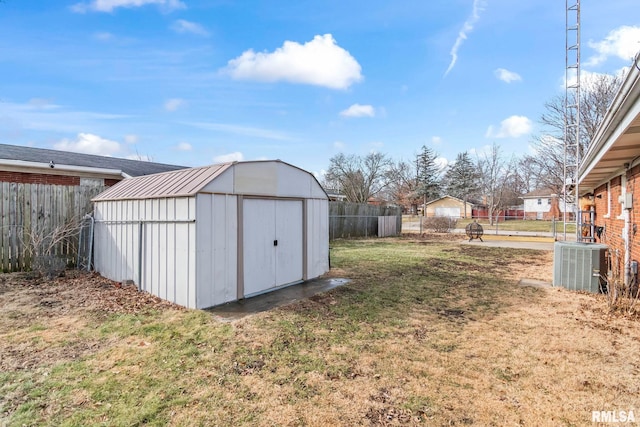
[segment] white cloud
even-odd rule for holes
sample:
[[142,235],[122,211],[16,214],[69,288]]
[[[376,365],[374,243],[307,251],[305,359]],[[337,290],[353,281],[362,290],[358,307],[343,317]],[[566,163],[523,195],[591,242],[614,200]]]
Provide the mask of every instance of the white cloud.
[[376,142],[372,142],[369,144],[371,148],[370,152],[377,152],[384,147],[384,143],[383,142],[375,141]]
[[182,19],[178,19],[172,24],[170,28],[174,31],[181,34],[186,33],[196,34],[201,36],[208,37],[210,34],[202,25]]
[[[587,88],[588,88],[596,82],[603,78],[606,78],[610,75],[607,73],[603,73],[593,72],[586,70],[581,70],[580,73],[581,86]],[[561,89],[563,92],[568,81],[569,86],[575,85],[576,79],[576,74],[574,73],[573,75],[569,76],[569,80],[564,80],[566,79],[566,75],[562,77],[561,81],[562,81]],[[622,77],[628,73],[630,67],[622,67],[622,68],[614,72],[615,75]]]
[[132,117],[127,115],[113,114],[84,111],[70,111],[63,106],[54,104],[52,100],[33,98],[27,103],[0,102],[0,118],[15,124],[16,129],[40,130],[50,132],[61,132],[67,134],[75,134],[82,129],[93,129],[104,125],[104,121],[113,121]]
[[590,41],[587,43],[590,48],[594,49],[597,53],[585,62],[584,66],[595,66],[604,62],[610,57],[617,57],[624,60],[632,60],[640,49],[640,27],[634,26],[621,26],[608,34],[603,40],[598,42]]
[[164,106],[165,110],[171,112],[175,111],[182,107],[186,105],[186,102],[182,99],[177,98],[173,98],[166,101],[165,100]]
[[132,145],[137,143],[139,139],[137,135],[131,134],[127,135],[125,135],[124,138],[125,143]]
[[224,132],[239,135],[254,137],[277,140],[290,141],[296,140],[295,138],[283,132],[266,129],[250,127],[238,125],[220,123],[200,122],[184,122],[183,124],[203,129]]
[[437,157],[434,161],[435,163],[441,171],[445,169],[448,166],[449,162],[446,158],[442,157]]
[[251,49],[244,52],[238,57],[229,61],[225,71],[235,79],[269,82],[285,81],[293,83],[307,84],[327,87],[334,89],[345,89],[362,80],[361,67],[349,52],[338,45],[331,34],[317,35],[312,40],[304,44],[286,40],[282,46],[271,53],[267,52],[256,53]]
[[159,6],[163,11],[169,12],[174,10],[187,8],[186,6],[181,0],[94,0],[87,3],[78,3],[72,6],[71,5],[71,10],[76,13],[97,12],[112,12],[118,8],[135,8],[151,4]]
[[438,136],[433,136],[431,139],[432,144],[436,145],[440,145],[442,142],[442,138]]
[[485,145],[479,149],[473,148],[469,150],[468,151],[470,155],[474,155],[479,157],[482,156],[489,155],[492,149],[492,145]]
[[192,145],[186,142],[180,142],[175,148],[180,151],[190,151],[193,149]]
[[500,80],[506,83],[510,83],[516,81],[520,81],[522,80],[521,76],[517,73],[508,70],[503,68],[499,68],[494,71],[494,75]]
[[497,131],[493,126],[490,125],[485,136],[488,138],[516,138],[528,134],[532,131],[532,122],[528,117],[513,115],[501,122],[500,127]]
[[54,144],[54,148],[58,150],[105,156],[112,156],[121,152],[121,147],[120,143],[100,137],[100,136],[88,133],[79,133],[75,140],[64,139],[59,142]]
[[28,106],[34,107],[38,109],[55,109],[59,107],[60,106],[55,105],[51,99],[41,98],[31,98],[28,102]]
[[369,105],[362,105],[357,103],[352,105],[348,108],[340,112],[340,115],[344,117],[375,117],[375,110],[373,106]]
[[224,163],[236,161],[243,161],[244,157],[243,153],[239,152],[231,152],[233,153],[229,153],[217,156],[213,158],[214,163]]
[[105,42],[108,41],[112,40],[114,37],[112,33],[106,32],[97,32],[93,34],[93,37],[97,40]]
[[480,17],[480,12],[484,10],[485,4],[484,0],[474,0],[472,14],[468,17],[459,33],[455,42],[450,51],[451,61],[444,75],[446,77],[456,64],[458,57],[458,51],[464,41],[467,39],[468,35],[473,29]]
[[340,141],[336,141],[333,143],[333,147],[338,150],[341,151],[342,151],[346,148],[346,144],[344,142]]

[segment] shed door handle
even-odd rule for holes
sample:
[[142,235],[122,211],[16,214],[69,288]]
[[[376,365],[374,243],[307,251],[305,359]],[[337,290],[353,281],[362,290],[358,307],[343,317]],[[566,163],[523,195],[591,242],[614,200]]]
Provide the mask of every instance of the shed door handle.
[[277,246],[278,244],[278,240],[274,240],[273,243],[274,246]]

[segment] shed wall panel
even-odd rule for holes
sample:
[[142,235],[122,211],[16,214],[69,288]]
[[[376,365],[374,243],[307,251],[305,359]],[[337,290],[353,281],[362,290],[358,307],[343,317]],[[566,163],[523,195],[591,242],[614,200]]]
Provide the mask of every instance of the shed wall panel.
[[269,196],[278,196],[278,169],[276,164],[267,162],[263,163],[256,162],[247,164],[237,164],[234,169],[234,192],[240,194],[262,195]]
[[329,253],[329,231],[328,200],[310,199],[306,201],[306,275],[305,279],[317,277],[329,271],[329,263],[328,259]]
[[[95,205],[95,216],[96,220],[94,249],[96,269],[104,276],[115,281],[132,280],[144,290],[164,299],[186,306],[195,307],[189,304],[189,297],[196,290],[187,288],[195,283],[193,269],[196,261],[189,258],[195,258],[195,248],[190,248],[191,243],[195,245],[195,224],[189,221],[195,214],[190,207],[196,205],[187,198],[108,201],[98,201]],[[142,230],[143,246],[140,254],[139,247],[140,228]],[[142,267],[139,259],[142,254]]]
[[297,197],[306,198],[310,197],[310,184],[312,179],[311,175],[296,168],[290,167],[284,164],[278,164],[278,186],[277,195],[280,197]]
[[204,308],[229,302],[237,299],[237,197],[232,195],[197,194],[196,199],[197,233],[197,268],[196,272],[197,294],[196,308]]
[[233,169],[228,169],[219,176],[214,180],[205,186],[201,191],[203,193],[213,193],[232,194],[234,190],[234,176]]

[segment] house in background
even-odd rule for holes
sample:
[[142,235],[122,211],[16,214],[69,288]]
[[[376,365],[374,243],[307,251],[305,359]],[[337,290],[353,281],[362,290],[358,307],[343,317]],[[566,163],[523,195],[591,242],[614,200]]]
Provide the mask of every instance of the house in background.
[[326,188],[324,189],[328,197],[329,201],[337,201],[342,202],[346,201],[346,196],[343,194],[338,190],[336,189]]
[[[58,227],[65,227],[92,211],[91,198],[125,178],[181,169],[185,167],[157,163],[20,146],[0,144],[0,271],[17,271],[30,269],[32,265],[30,242],[34,236],[46,236]],[[75,241],[67,241],[55,247],[54,256],[66,257],[65,262],[74,262]]]
[[110,186],[125,178],[177,170],[186,168],[179,166],[135,160],[46,149],[0,144],[0,182],[61,185],[70,186]]
[[524,200],[523,207],[523,219],[534,220],[562,220],[566,211],[568,220],[573,220],[575,217],[575,208],[570,204],[566,204],[563,198],[550,189],[537,189],[520,197]]
[[612,268],[629,282],[638,275],[632,267],[634,262],[640,261],[640,235],[637,230],[640,219],[640,71],[636,57],[636,62],[630,69],[594,137],[580,165],[578,187],[580,195],[592,201],[591,218],[599,235],[594,236],[598,242],[607,244],[618,260],[612,259]]
[[557,194],[555,194],[551,189],[537,189],[520,197],[524,200],[524,219],[537,220],[549,220],[561,218],[560,202]]
[[430,217],[441,217],[460,218],[471,217],[474,204],[470,202],[466,202],[466,211],[465,208],[465,203],[463,200],[447,195],[437,199],[427,202],[424,206],[426,210],[425,216]]

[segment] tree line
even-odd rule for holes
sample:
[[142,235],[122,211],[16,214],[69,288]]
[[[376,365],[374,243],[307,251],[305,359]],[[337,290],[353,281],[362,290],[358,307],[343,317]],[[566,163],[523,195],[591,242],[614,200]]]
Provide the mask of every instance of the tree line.
[[[454,161],[442,168],[438,162],[439,155],[432,147],[422,146],[413,159],[395,161],[387,154],[374,152],[364,155],[347,154],[340,153],[331,158],[323,183],[324,188],[340,192],[349,202],[366,203],[372,199],[401,206],[410,212],[417,212],[418,206],[447,194],[465,201],[483,202],[491,218],[507,207],[521,204],[519,197],[537,189],[547,189],[556,194],[563,195],[565,157],[570,163],[578,154],[582,159],[621,84],[623,76],[615,75],[594,74],[582,81],[580,119],[580,144],[573,144],[574,133],[568,132],[569,144],[565,147],[565,124],[573,122],[573,117],[566,117],[564,94],[555,96],[548,101],[540,118],[541,134],[533,136],[530,145],[530,152],[519,156],[506,157],[499,145],[495,143],[487,150],[473,156],[467,151],[458,153]],[[570,99],[568,103],[575,103],[576,99]]]

